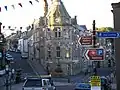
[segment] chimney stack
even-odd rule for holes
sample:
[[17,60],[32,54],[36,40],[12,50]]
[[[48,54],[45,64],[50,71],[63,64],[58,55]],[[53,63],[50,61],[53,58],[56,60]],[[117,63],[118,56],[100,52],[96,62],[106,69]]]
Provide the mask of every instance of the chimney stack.
[[77,23],[77,16],[74,17],[75,23],[76,25]]

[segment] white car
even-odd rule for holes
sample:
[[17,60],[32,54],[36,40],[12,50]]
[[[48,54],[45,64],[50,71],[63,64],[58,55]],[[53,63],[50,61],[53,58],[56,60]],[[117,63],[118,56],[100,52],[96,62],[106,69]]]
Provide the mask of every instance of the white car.
[[56,87],[54,85],[52,80],[51,79],[50,75],[42,75],[44,76],[36,77],[27,77],[23,85],[22,90],[56,90]]
[[14,59],[11,55],[7,54],[9,55],[6,55],[6,59],[10,61],[13,61]]
[[5,69],[1,70],[0,71],[0,76],[4,75],[5,73]]
[[22,53],[21,56],[21,58],[27,59],[28,58],[28,54],[26,53]]

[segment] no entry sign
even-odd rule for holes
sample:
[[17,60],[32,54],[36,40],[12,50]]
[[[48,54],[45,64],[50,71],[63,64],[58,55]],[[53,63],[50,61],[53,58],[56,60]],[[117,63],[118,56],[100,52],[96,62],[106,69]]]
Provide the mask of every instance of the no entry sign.
[[103,48],[90,48],[92,49],[87,49],[84,56],[85,56],[85,58],[89,59],[87,60],[99,61],[103,61],[104,59],[105,53]]

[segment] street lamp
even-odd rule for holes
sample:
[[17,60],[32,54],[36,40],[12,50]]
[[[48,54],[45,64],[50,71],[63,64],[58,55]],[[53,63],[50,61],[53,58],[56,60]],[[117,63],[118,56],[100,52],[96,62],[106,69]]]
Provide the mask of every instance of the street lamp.
[[9,77],[9,66],[7,64],[5,69],[6,73],[6,76],[7,74],[6,79],[6,90],[10,89],[8,88],[9,86],[9,81],[8,83],[9,79],[8,81]]

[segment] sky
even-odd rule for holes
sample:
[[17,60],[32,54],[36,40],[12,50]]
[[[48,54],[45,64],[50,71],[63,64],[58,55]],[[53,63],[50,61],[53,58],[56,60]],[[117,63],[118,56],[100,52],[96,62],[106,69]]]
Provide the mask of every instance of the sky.
[[[90,29],[92,28],[92,24],[93,20],[96,20],[96,27],[104,27],[108,26],[113,27],[113,15],[111,11],[112,9],[111,3],[115,3],[120,1],[120,0],[62,0],[67,10],[71,17],[77,16],[78,24],[82,25],[86,25],[88,29]],[[34,19],[38,19],[41,16],[43,16],[44,11],[43,9],[44,3],[43,1],[45,0],[39,0],[39,3],[34,0],[30,0],[34,3],[33,4],[32,6],[29,2],[29,0],[0,0],[0,5],[1,9],[0,16],[0,21],[2,22],[3,26],[7,26],[6,27],[2,32],[6,33],[8,35],[12,32],[6,28],[9,26],[14,27],[20,28],[18,27],[23,27],[23,30],[25,30],[25,27],[32,24],[32,23]],[[20,3],[24,6],[22,8],[17,4]],[[51,1],[51,0],[48,0],[49,5],[50,7]],[[8,10],[6,11],[4,7],[5,6],[7,6]],[[11,5],[15,5],[15,9],[13,9]],[[14,32],[16,31],[11,31]]]

